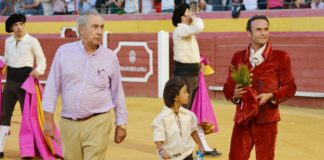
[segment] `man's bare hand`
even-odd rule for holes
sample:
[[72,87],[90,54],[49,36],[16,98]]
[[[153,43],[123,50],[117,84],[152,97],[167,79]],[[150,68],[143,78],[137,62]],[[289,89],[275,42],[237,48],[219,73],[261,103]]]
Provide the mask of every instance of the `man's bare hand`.
[[123,141],[125,138],[127,134],[127,133],[126,129],[121,128],[123,127],[117,126],[116,127],[115,131],[115,135],[114,139],[115,143],[119,144],[119,143],[123,142]]
[[262,93],[255,98],[259,100],[259,105],[262,106],[263,105],[273,98],[273,93]]
[[55,127],[53,118],[53,114],[48,112],[44,112],[44,121],[45,119],[44,127],[44,131],[45,135],[46,135],[53,138],[55,133]]
[[31,76],[35,78],[37,78],[41,75],[40,74],[38,71],[34,70],[30,73],[30,77]]
[[242,88],[240,84],[239,84],[235,86],[234,95],[233,94],[234,99],[240,99],[243,95],[244,94],[247,92]]

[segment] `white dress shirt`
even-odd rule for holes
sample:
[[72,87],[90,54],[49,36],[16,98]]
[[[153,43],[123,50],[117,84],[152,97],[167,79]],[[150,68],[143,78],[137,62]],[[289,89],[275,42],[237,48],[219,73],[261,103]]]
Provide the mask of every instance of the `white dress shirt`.
[[259,50],[255,52],[253,48],[251,46],[250,49],[250,54],[249,58],[250,62],[253,67],[253,68],[260,64],[264,61],[264,59],[263,55],[262,55],[266,47],[266,44],[262,46]]
[[174,48],[173,46],[174,52],[174,60],[183,63],[199,63],[200,61],[200,56],[198,44],[195,35],[204,30],[204,24],[202,19],[197,17],[193,16],[193,21],[191,25],[188,25],[183,23],[179,23],[175,30],[173,32],[173,36]]
[[14,37],[13,35],[7,38],[5,42],[5,51],[4,55],[5,63],[9,66],[14,68],[29,67],[33,67],[35,57],[36,59],[36,71],[41,74],[44,74],[46,66],[46,60],[42,49],[38,40],[35,38],[26,33],[24,37],[21,40],[17,41]]
[[[163,145],[163,149],[170,155],[172,160],[182,160],[188,156],[193,153],[195,147],[195,143],[191,135],[195,131],[197,130],[197,119],[193,112],[182,107],[181,106],[178,113],[181,124],[181,127],[179,127],[176,116],[175,111],[170,108],[164,106],[162,110],[159,114],[154,120],[152,125],[153,129],[153,141],[155,142],[160,141],[164,142]],[[181,132],[181,136],[180,133]]]

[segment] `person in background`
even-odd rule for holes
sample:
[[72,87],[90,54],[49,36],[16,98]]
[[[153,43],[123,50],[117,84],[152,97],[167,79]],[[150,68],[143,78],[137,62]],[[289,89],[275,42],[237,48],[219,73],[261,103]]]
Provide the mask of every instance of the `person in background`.
[[148,14],[153,12],[153,0],[142,0],[142,14]]
[[139,13],[139,1],[137,0],[124,0],[125,4],[124,7],[124,11],[128,14],[135,14]]
[[[173,49],[174,53],[174,77],[179,77],[183,79],[186,83],[187,88],[189,96],[188,104],[183,105],[186,109],[191,110],[193,101],[198,87],[198,77],[200,70],[200,53],[198,43],[196,38],[196,34],[202,32],[204,28],[204,24],[202,19],[193,15],[188,4],[182,3],[177,6],[173,12],[172,21],[173,25],[176,27],[173,33],[173,41],[174,45]],[[219,154],[216,150],[209,147],[205,148],[205,155],[219,156]],[[208,146],[206,143],[202,146]]]
[[[40,44],[38,40],[25,32],[25,27],[26,17],[22,14],[14,14],[9,16],[5,23],[5,29],[7,33],[13,32],[13,34],[5,40],[5,46],[4,59],[7,66],[7,81],[4,88],[3,92],[3,96],[2,107],[0,118],[0,158],[4,156],[3,149],[5,144],[5,140],[9,133],[9,129],[11,124],[11,120],[15,105],[18,101],[20,105],[21,111],[23,111],[24,100],[25,96],[25,90],[20,88],[23,83],[30,75],[36,78],[44,74],[46,66],[46,59]],[[36,68],[33,68],[34,64],[34,59],[36,59]]]
[[5,15],[8,8],[8,6],[6,0],[0,0],[0,16],[4,16]]
[[196,115],[198,123],[197,132],[204,149],[207,150],[204,155],[213,156],[219,156],[222,154],[219,152],[215,150],[217,149],[214,149],[210,148],[205,137],[208,134],[214,133],[219,131],[219,129],[217,121],[210,98],[208,94],[208,89],[205,80],[204,76],[209,75],[214,73],[214,71],[208,63],[209,63],[207,59],[202,55],[201,54],[201,59],[200,66],[201,70],[199,74],[199,78],[198,81],[199,83],[197,91],[192,104],[191,111]]
[[176,5],[174,0],[161,0],[161,9],[162,13],[172,13],[174,11],[175,5]]
[[153,0],[153,12],[156,13],[161,13],[161,0]]
[[22,5],[24,12],[22,12],[26,15],[44,15],[43,6],[42,8],[41,1],[37,0],[21,0],[23,1],[23,5]]
[[53,9],[54,13],[52,14],[57,15],[65,15],[66,13],[66,7],[67,5],[64,0],[52,0],[53,5]]
[[67,10],[67,14],[72,15],[81,13],[80,12],[81,5],[80,0],[65,0]]
[[267,4],[270,10],[271,9],[283,9],[283,4],[284,6],[283,0],[268,0]]
[[80,2],[82,7],[81,8],[81,13],[82,13],[88,10],[95,8],[96,2],[96,0],[81,0]]
[[312,0],[311,4],[311,8],[314,9],[324,9],[324,0]]
[[24,4],[23,0],[15,0],[14,3],[14,13],[17,13],[24,14],[24,10],[23,6]]
[[53,4],[52,0],[39,0],[42,6],[44,13],[45,16],[48,16],[53,15],[54,11],[53,8]]
[[123,9],[124,4],[124,0],[110,0],[107,2],[108,8],[108,13],[111,14],[123,14],[125,13]]

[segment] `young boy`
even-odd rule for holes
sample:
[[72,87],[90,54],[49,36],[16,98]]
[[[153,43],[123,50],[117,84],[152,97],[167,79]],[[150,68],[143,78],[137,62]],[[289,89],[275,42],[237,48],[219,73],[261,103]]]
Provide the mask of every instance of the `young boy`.
[[187,104],[189,95],[188,96],[187,87],[185,83],[182,79],[178,78],[172,78],[167,82],[165,86],[163,95],[165,106],[159,114],[154,120],[152,125],[153,127],[153,140],[156,144],[160,159],[185,160],[192,160],[193,158],[192,154],[195,148],[194,140],[197,143],[200,151],[204,151],[202,145],[197,133],[197,119],[193,112],[189,110],[182,107],[182,105]]

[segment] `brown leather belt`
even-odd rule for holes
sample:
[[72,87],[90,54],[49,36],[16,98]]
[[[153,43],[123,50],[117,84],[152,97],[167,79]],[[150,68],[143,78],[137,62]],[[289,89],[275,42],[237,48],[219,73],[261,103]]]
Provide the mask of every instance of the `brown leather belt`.
[[108,112],[103,112],[101,113],[95,113],[87,117],[82,118],[78,118],[74,119],[69,117],[63,117],[63,116],[61,117],[68,120],[77,121],[83,121],[95,116],[100,115]]

